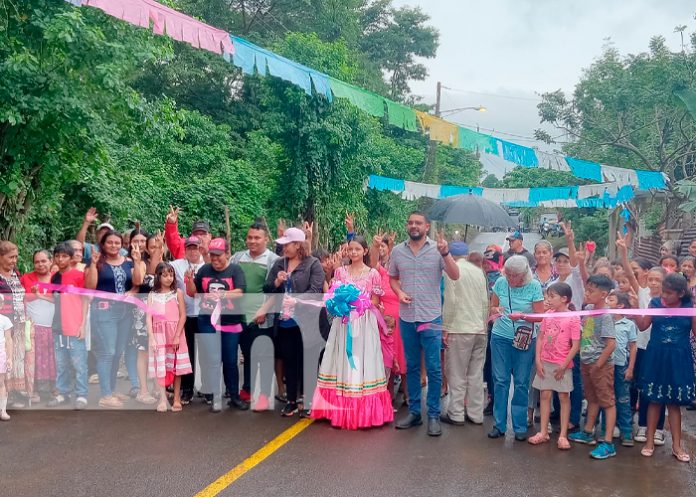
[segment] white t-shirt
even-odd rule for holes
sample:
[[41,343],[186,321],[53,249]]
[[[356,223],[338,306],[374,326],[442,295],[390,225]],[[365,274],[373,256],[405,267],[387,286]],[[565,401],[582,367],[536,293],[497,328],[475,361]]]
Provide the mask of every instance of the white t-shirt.
[[581,310],[584,302],[584,283],[580,271],[579,266],[574,266],[571,273],[564,282],[570,286],[572,291],[572,297],[571,301],[577,311]]
[[[647,287],[640,287],[638,293],[638,298],[639,308],[643,309],[647,309],[650,302],[652,298],[650,295],[650,289]],[[644,331],[639,330],[638,337],[636,342],[639,349],[645,350],[650,340],[651,332],[651,326]]]
[[4,350],[5,344],[5,332],[13,327],[12,323],[10,319],[4,315],[0,314],[0,347],[3,347],[0,350]]
[[186,292],[186,288],[184,280],[184,273],[190,268],[192,268],[195,274],[204,264],[202,257],[200,262],[196,264],[192,264],[186,259],[178,259],[172,262],[171,263],[175,271],[177,286],[184,293],[184,297],[187,317],[194,317],[199,315],[200,301],[200,296],[192,297],[188,296]]

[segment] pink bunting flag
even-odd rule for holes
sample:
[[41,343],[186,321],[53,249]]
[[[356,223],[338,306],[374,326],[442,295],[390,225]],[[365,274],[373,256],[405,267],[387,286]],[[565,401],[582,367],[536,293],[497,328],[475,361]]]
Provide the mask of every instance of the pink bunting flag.
[[234,53],[234,48],[228,33],[198,21],[184,14],[151,0],[82,0],[81,5],[97,8],[114,17],[121,19],[134,25],[149,29],[152,22],[154,33],[160,35],[165,34],[176,40],[188,43],[194,47],[204,49],[219,54],[229,55]]

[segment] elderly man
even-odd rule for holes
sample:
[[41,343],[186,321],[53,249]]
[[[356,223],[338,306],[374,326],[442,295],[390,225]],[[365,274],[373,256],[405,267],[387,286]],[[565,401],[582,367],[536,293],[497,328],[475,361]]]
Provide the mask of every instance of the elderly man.
[[483,379],[483,368],[486,355],[488,311],[489,307],[487,282],[483,270],[467,261],[468,247],[465,242],[458,241],[450,244],[450,251],[459,269],[459,279],[453,280],[446,275],[445,283],[443,314],[443,341],[445,345],[445,367],[450,393],[449,403],[446,412],[439,417],[443,422],[456,425],[463,425],[466,420],[478,425],[483,423],[484,396]]
[[409,414],[394,425],[398,429],[406,429],[422,424],[421,413],[421,388],[420,376],[421,356],[423,352],[428,379],[427,405],[428,409],[428,435],[441,436],[440,415],[440,393],[442,381],[440,354],[442,336],[441,325],[441,282],[443,270],[453,281],[459,278],[459,268],[450,254],[448,244],[443,235],[439,234],[437,243],[426,236],[431,227],[426,214],[416,211],[410,214],[407,224],[408,240],[395,246],[392,252],[389,269],[390,285],[400,301],[400,329],[406,354],[407,368],[407,385],[409,396]]

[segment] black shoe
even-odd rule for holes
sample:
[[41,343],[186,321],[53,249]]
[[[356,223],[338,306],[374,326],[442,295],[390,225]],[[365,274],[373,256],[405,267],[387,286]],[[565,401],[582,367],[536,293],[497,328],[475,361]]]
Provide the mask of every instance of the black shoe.
[[229,407],[233,407],[239,410],[244,411],[249,409],[250,408],[250,404],[249,403],[244,401],[238,396],[233,396],[235,397],[231,397],[227,404]]
[[228,390],[226,389],[224,393],[224,398],[229,398],[227,399],[231,398],[231,396]]
[[189,405],[193,398],[193,391],[185,390],[187,391],[182,391],[181,397],[181,401],[182,405]]
[[409,412],[407,416],[395,424],[395,429],[408,429],[417,426],[422,425],[422,420],[421,416]]
[[275,400],[276,400],[284,404],[288,402],[287,396],[285,395],[275,395]]
[[311,410],[309,409],[302,409],[300,410],[299,411],[299,418],[305,419],[311,417]]
[[457,426],[462,426],[466,424],[465,421],[456,421],[450,418],[448,414],[444,413],[445,414],[441,414],[439,418],[441,422]]
[[291,417],[298,412],[298,406],[296,402],[288,402],[283,408],[281,411],[281,416],[286,417]]
[[488,438],[495,439],[500,438],[505,436],[505,433],[500,431],[497,427],[494,426],[490,432],[487,434]]
[[435,417],[430,417],[432,418],[428,418],[428,435],[433,437],[440,436],[442,432],[441,426],[439,418]]
[[514,437],[516,441],[521,442],[523,442],[527,440],[527,434],[526,432],[524,433],[515,433]]
[[696,411],[696,404],[694,403],[690,403],[686,408],[687,411]]
[[203,394],[204,402],[207,405],[211,406],[213,403],[213,395],[211,394]]
[[484,415],[489,416],[493,415],[493,403],[492,401],[488,403],[488,404],[483,411]]

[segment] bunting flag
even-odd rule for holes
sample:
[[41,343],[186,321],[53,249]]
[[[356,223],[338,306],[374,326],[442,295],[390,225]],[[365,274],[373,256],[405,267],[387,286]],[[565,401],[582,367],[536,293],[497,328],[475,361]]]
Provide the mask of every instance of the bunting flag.
[[370,175],[366,187],[382,191],[389,191],[401,195],[403,199],[412,200],[423,197],[438,199],[446,198],[454,195],[469,194],[482,197],[502,205],[513,207],[572,207],[613,208],[626,203],[635,197],[635,193],[632,185],[620,185],[616,183],[605,183],[592,185],[530,188],[488,188],[468,186],[437,185],[414,182],[374,175]]
[[[595,162],[544,152],[465,128],[429,114],[418,111],[356,86],[343,82],[253,44],[246,40],[229,34],[151,0],[64,0],[76,6],[89,6],[100,9],[107,14],[148,30],[152,26],[153,32],[222,55],[247,75],[274,76],[296,85],[308,95],[313,95],[312,89],[330,101],[335,97],[346,99],[370,115],[381,118],[387,115],[387,123],[405,130],[415,132],[420,124],[421,131],[428,134],[430,139],[441,143],[475,152],[487,172],[501,178],[515,167],[538,168],[570,172],[577,177],[598,182],[625,184],[639,190],[666,189],[666,175],[657,171],[635,170],[603,165]],[[684,90],[676,93],[684,102],[691,113],[696,116],[696,91]],[[551,200],[539,200],[539,202],[556,202],[564,199]]]
[[149,29],[152,22],[154,33],[160,35],[165,34],[175,40],[185,42],[196,48],[204,49],[219,54],[234,54],[234,48],[228,33],[203,23],[152,0],[66,0],[76,6],[90,6],[101,10],[107,14],[137,26]]

